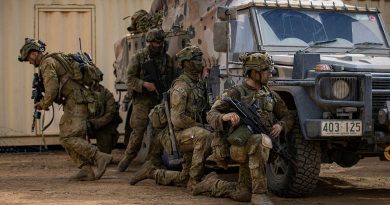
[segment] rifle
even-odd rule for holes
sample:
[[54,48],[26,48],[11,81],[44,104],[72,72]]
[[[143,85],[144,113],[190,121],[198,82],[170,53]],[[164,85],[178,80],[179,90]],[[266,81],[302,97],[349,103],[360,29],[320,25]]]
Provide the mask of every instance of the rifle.
[[[264,128],[264,127],[261,122],[260,117],[258,114],[257,110],[258,108],[255,104],[255,103],[248,107],[242,104],[239,100],[227,97],[222,100],[226,102],[235,110],[235,112],[239,115],[241,123],[245,125],[252,134],[258,134],[263,133],[269,135],[269,134]],[[286,159],[290,161],[295,165],[298,163],[294,160],[294,158],[288,151],[288,150],[282,148],[280,144],[275,138],[271,137],[270,136],[273,146],[272,150],[273,149],[277,154]]]
[[160,78],[160,72],[158,68],[155,65],[152,59],[150,59],[148,60],[142,64],[142,69],[144,72],[144,74],[142,80],[149,82],[154,84],[157,90],[154,92],[148,92],[151,96],[158,97],[156,98],[161,99],[162,98],[161,93],[167,90],[164,88]]
[[172,125],[170,113],[167,92],[164,92],[163,95],[164,106],[167,119],[168,123],[169,133],[170,138],[172,147],[172,155],[168,155],[169,164],[172,165],[179,165],[183,162],[183,158],[181,158],[179,151],[178,152],[175,136],[173,129],[173,125]]
[[[39,102],[40,102],[43,97],[44,87],[42,78],[40,77],[38,73],[34,73],[32,83],[32,89],[33,87],[31,99],[33,99],[34,103],[34,105]],[[34,107],[33,118],[32,126],[31,128],[31,132],[34,132],[36,124],[36,120],[41,118],[41,112],[35,108]]]

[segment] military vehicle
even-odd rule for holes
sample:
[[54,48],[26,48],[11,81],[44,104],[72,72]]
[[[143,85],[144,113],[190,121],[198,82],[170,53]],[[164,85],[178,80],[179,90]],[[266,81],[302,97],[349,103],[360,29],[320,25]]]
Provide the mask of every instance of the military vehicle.
[[[184,46],[188,40],[194,45],[200,46],[204,52],[204,64],[210,68],[210,74],[208,80],[210,99],[215,99],[226,89],[242,80],[241,64],[238,60],[239,53],[262,50],[270,53],[275,63],[275,72],[270,83],[271,88],[283,98],[290,110],[296,113],[296,125],[292,132],[278,139],[284,149],[293,155],[294,160],[287,160],[275,152],[271,152],[267,165],[267,177],[270,191],[280,196],[289,197],[298,197],[311,192],[316,186],[319,176],[321,163],[336,163],[343,167],[351,167],[364,157],[379,157],[383,159],[389,156],[390,133],[390,58],[389,37],[379,11],[371,8],[347,5],[340,1],[313,1],[235,0],[218,1],[210,0],[156,0],[152,5],[151,12],[163,11],[163,28],[168,34],[169,47],[168,52],[172,55]],[[133,48],[137,40],[139,45],[143,44],[142,37],[129,37]],[[121,81],[118,85],[125,83]]]

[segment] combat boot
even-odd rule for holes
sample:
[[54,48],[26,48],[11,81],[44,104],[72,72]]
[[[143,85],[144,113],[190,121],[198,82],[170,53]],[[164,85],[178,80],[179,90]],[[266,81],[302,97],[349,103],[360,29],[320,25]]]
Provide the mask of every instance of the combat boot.
[[252,195],[251,191],[247,188],[243,187],[239,185],[235,188],[235,189],[227,194],[229,198],[230,198],[236,201],[243,202],[250,202],[251,200]]
[[266,194],[252,194],[251,203],[253,205],[274,205],[274,204]]
[[69,178],[69,181],[90,181],[95,180],[95,175],[93,170],[90,165],[84,165],[77,174],[74,175]]
[[205,176],[205,177],[202,181],[195,185],[195,186],[192,191],[192,195],[196,196],[197,195],[207,192],[211,191],[210,188],[211,188],[211,184],[215,183],[218,179],[218,176],[216,172],[212,172]]
[[130,185],[134,185],[139,182],[145,179],[154,179],[155,177],[155,173],[156,167],[151,163],[153,162],[148,161],[143,165],[142,165],[141,169],[140,169],[129,179],[129,183]]
[[112,161],[113,156],[99,151],[97,151],[94,157],[95,162],[97,166],[97,170],[96,179],[100,179],[102,177],[106,170],[106,168],[111,161]]
[[226,160],[222,159],[223,158],[217,157],[213,152],[206,160],[208,161],[215,162],[217,167],[222,168],[225,170],[227,170],[228,166],[228,162],[227,164]]
[[129,156],[126,155],[119,163],[117,167],[117,170],[120,172],[124,172],[128,167],[132,160]]
[[192,192],[197,184],[198,184],[199,181],[195,179],[190,177],[187,182],[187,183],[186,187],[188,191]]

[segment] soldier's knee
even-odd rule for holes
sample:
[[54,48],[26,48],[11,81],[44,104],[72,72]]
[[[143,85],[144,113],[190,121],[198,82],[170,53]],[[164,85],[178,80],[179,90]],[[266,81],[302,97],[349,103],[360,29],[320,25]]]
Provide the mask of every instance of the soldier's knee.
[[248,155],[251,155],[256,153],[259,151],[261,151],[272,148],[272,142],[271,140],[267,135],[263,134],[254,134],[256,135],[251,135],[246,144],[248,152]]
[[248,160],[247,154],[246,152],[246,148],[244,146],[240,146],[232,145],[230,147],[230,153],[231,159],[239,163],[246,163]]

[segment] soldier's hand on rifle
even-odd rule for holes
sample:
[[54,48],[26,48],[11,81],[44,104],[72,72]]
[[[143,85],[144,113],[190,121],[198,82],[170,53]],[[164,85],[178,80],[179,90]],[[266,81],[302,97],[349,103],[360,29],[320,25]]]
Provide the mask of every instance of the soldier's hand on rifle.
[[154,83],[147,82],[143,82],[143,87],[145,87],[148,91],[153,92],[154,91],[158,94],[159,94],[154,84]]
[[272,128],[271,129],[271,136],[275,138],[279,136],[283,129],[282,125],[278,124],[274,124]]
[[34,104],[34,108],[38,110],[42,110],[42,108],[39,102]]
[[237,113],[233,112],[229,113],[228,113],[224,115],[223,114],[222,120],[225,121],[230,121],[234,127],[235,126],[238,125],[240,121],[240,118]]

